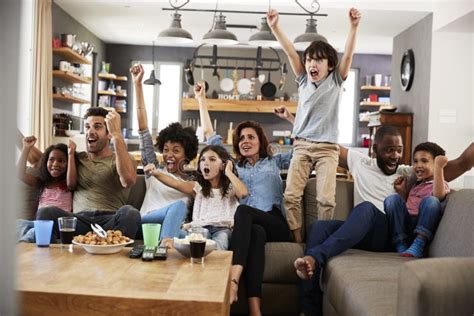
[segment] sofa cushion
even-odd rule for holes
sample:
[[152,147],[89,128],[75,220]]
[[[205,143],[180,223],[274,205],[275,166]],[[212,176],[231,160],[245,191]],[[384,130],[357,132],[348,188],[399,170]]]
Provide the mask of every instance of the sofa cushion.
[[474,189],[464,189],[459,191],[449,194],[447,204],[434,238],[429,249],[429,253],[430,257],[442,257],[451,256],[455,257],[466,256],[474,257],[474,207]]
[[142,204],[144,199],[146,190],[145,177],[144,175],[137,175],[136,183],[132,186],[127,202],[128,205],[131,205],[137,209],[140,210]]
[[268,242],[265,247],[265,262],[264,277],[263,279],[264,283],[295,284],[299,282],[293,266],[293,262],[299,257],[303,256],[304,249],[304,245],[302,244],[287,242]]
[[399,270],[403,263],[412,260],[412,259],[402,257],[395,253],[378,253],[359,250],[351,249],[338,256],[331,258],[323,272],[322,281],[322,288],[330,303],[339,315],[396,315],[397,298],[398,276]]

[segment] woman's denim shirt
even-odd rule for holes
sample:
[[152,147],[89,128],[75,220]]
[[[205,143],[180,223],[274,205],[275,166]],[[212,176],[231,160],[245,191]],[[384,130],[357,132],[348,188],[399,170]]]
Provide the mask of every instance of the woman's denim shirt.
[[[280,169],[288,169],[292,155],[292,151],[275,155],[274,156],[260,159],[253,165],[246,161],[242,164],[236,164],[236,168],[238,172],[238,176],[246,185],[249,193],[247,197],[240,199],[240,203],[259,209],[263,211],[268,211],[272,210],[273,205],[277,205],[285,216],[283,200],[283,183],[280,174]],[[209,138],[207,142],[210,145],[222,145],[222,137],[219,135],[214,135]]]

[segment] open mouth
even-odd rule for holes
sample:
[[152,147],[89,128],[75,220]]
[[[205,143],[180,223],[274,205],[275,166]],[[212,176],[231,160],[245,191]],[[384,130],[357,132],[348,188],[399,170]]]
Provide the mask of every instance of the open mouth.
[[422,177],[424,173],[424,170],[416,170],[415,173],[418,178]]
[[387,169],[391,171],[397,170],[396,169],[398,165],[397,162],[390,162],[386,164]]
[[319,75],[319,71],[314,69],[313,70],[309,70],[311,71],[309,72],[311,77],[314,78],[318,76]]
[[97,139],[93,138],[89,138],[87,141],[89,145],[92,145],[97,143]]
[[205,175],[206,176],[210,174],[210,169],[208,167],[204,167],[202,170],[204,176]]
[[253,147],[245,145],[241,147],[243,151],[247,152],[248,151]]
[[166,163],[167,169],[174,169],[176,165],[174,160],[166,160]]

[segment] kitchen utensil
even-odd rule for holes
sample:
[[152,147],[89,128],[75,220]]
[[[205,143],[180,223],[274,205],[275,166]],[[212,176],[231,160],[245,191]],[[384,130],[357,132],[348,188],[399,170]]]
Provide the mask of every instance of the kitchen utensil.
[[82,52],[85,57],[89,56],[93,51],[94,50],[94,46],[88,42],[81,42]]
[[275,85],[271,82],[271,75],[270,70],[268,76],[268,81],[264,84],[262,85],[261,90],[262,95],[267,99],[270,99],[274,97],[276,93],[277,89]]
[[233,79],[233,96],[237,96],[238,94],[237,86],[238,80],[238,73],[237,66],[234,70],[232,75]]
[[99,224],[94,223],[90,225],[92,229],[99,237],[104,238],[108,237],[107,236],[107,233],[105,231]]
[[220,81],[220,89],[225,92],[229,92],[232,91],[233,87],[233,83],[232,79],[228,78],[228,71],[226,68],[225,74],[225,78]]
[[185,72],[185,79],[188,85],[193,86],[194,86],[195,83],[192,69],[192,65],[190,61],[189,64],[188,62],[189,66],[184,70]]
[[205,90],[206,94],[209,88],[209,85],[207,81],[204,80],[204,68],[201,60],[201,81],[204,82],[205,86]]
[[246,78],[246,69],[244,69],[244,77],[239,80],[237,85],[237,89],[240,95],[241,94],[248,94],[250,93],[252,84],[250,80]]
[[280,91],[284,89],[283,88],[285,84],[286,77],[287,71],[286,63],[284,63],[281,67],[281,75],[279,83],[279,89]]
[[80,43],[78,42],[74,42],[72,46],[72,48],[76,53],[81,54],[82,54],[82,47]]

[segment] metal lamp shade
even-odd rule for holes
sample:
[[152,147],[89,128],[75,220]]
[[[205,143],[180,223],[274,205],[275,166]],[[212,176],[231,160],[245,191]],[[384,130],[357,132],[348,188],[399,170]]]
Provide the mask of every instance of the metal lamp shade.
[[279,44],[276,38],[269,28],[266,17],[264,17],[263,16],[260,30],[254,34],[250,36],[248,43],[253,46],[270,47],[279,46]]
[[323,36],[317,33],[316,23],[316,19],[312,18],[308,19],[307,20],[306,29],[305,33],[298,36],[294,39],[295,48],[299,50],[305,50],[312,42],[317,41],[323,41],[327,43],[327,39]]
[[216,16],[214,29],[209,32],[203,36],[203,42],[207,44],[216,45],[233,45],[238,44],[237,37],[231,32],[226,29],[226,25],[225,16],[221,15]]
[[161,81],[156,78],[154,70],[152,70],[149,78],[143,82],[145,83],[143,84],[150,85],[161,85]]
[[173,19],[169,28],[166,29],[159,33],[158,38],[162,44],[188,44],[193,42],[192,35],[181,27],[181,15],[177,13],[173,13]]

